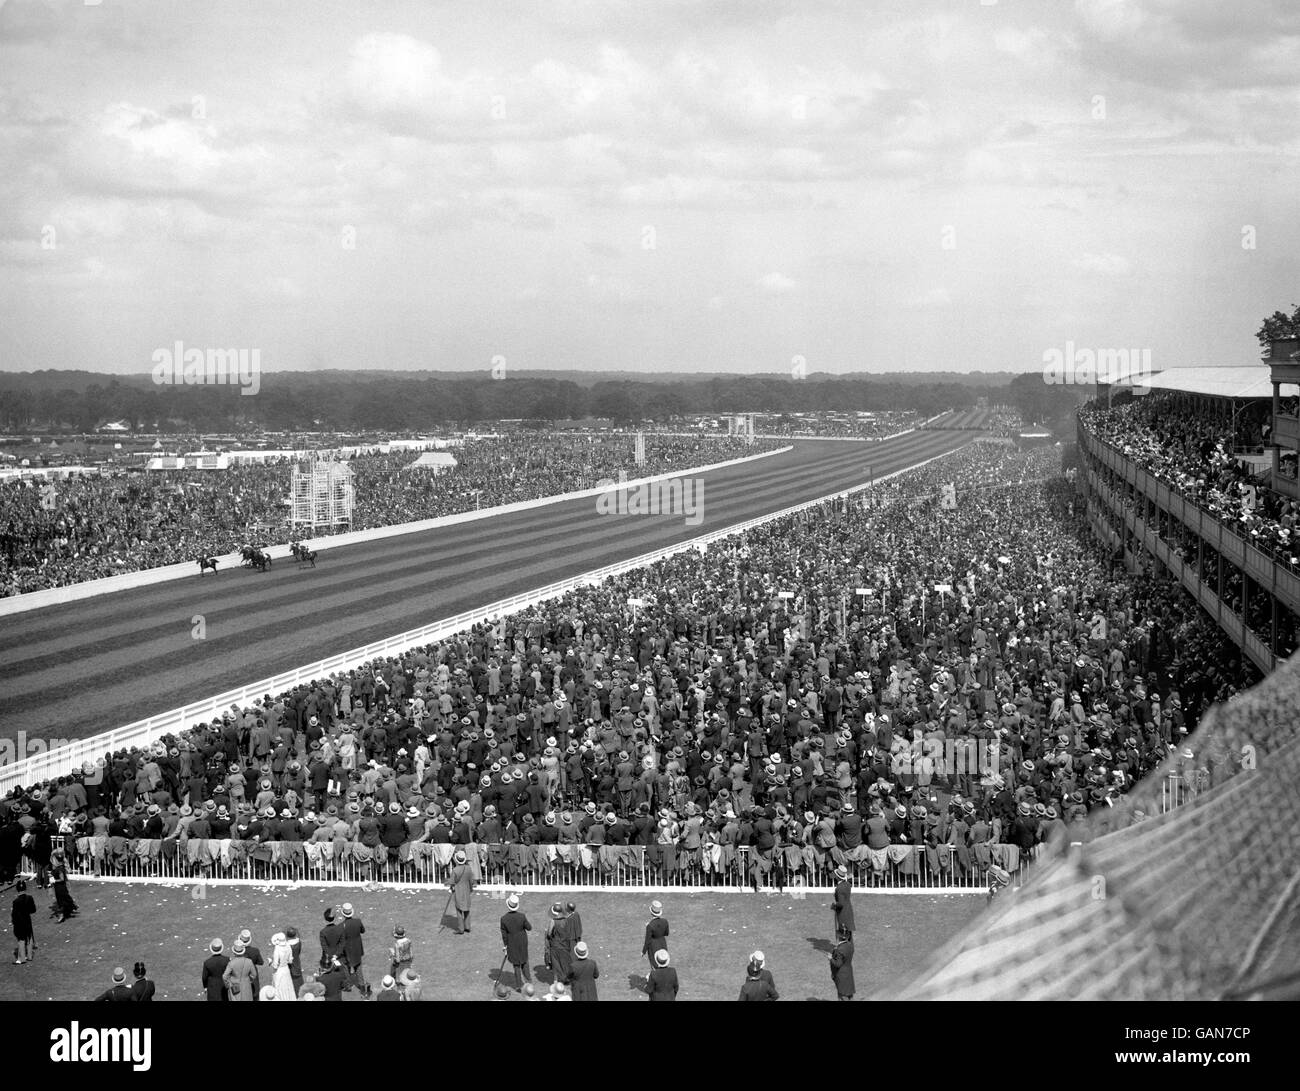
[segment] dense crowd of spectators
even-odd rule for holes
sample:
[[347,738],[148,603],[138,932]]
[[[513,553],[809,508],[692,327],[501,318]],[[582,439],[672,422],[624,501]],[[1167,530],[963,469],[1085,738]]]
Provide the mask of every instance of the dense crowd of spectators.
[[882,439],[919,426],[922,418],[920,414],[912,410],[882,410],[871,414],[814,412],[799,414],[755,414],[755,430],[757,434],[830,438],[855,438]]
[[1247,539],[1289,565],[1300,565],[1300,550],[1297,546],[1297,526],[1300,522],[1300,503],[1267,487],[1249,462],[1234,455],[1234,449],[1256,447],[1265,437],[1266,424],[1257,413],[1240,415],[1235,436],[1225,429],[1224,422],[1202,412],[1191,402],[1177,402],[1171,396],[1150,395],[1109,408],[1090,406],[1082,414],[1089,430]]
[[[293,538],[288,519],[294,462],[242,465],[219,471],[195,470],[78,475],[53,483],[53,503],[45,501],[45,483],[19,480],[0,483],[0,597],[59,586],[236,551],[246,545],[272,545]],[[441,516],[588,488],[623,471],[633,478],[755,454],[778,444],[758,439],[751,447],[736,439],[647,434],[644,465],[634,465],[634,436],[532,435],[523,433],[471,440],[453,450],[458,466],[437,473],[409,468],[418,453],[363,455],[352,460],[355,497],[351,530],[360,530]]]
[[1014,438],[1026,430],[1028,426],[1024,420],[1020,410],[1013,407],[995,406],[987,410],[984,426],[985,430],[993,435],[1003,438]]
[[[562,864],[595,871],[631,865],[708,884],[727,873],[762,885],[823,879],[841,864],[860,882],[977,878],[996,867],[1012,870],[1036,845],[1111,803],[1178,748],[1205,708],[1251,683],[1251,670],[1175,583],[1127,576],[1087,534],[1082,503],[1059,471],[1059,452],[978,443],[883,485],[873,500],[825,505],[569,594],[441,642],[267,697],[144,749],[114,752],[98,769],[18,791],[0,804],[0,882],[26,851],[41,867],[62,846],[74,865],[111,873],[170,857],[190,874],[298,860],[326,877],[345,860],[379,878],[426,876],[462,848],[481,871],[512,880]],[[936,493],[953,483],[957,507],[945,509]]]

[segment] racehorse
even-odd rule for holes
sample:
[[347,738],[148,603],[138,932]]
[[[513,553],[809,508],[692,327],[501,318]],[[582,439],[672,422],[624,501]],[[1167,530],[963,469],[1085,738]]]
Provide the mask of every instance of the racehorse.
[[295,541],[291,543],[290,549],[292,554],[300,564],[309,562],[314,569],[317,555],[317,551],[308,549],[304,544]]
[[252,568],[264,572],[272,565],[272,560],[269,554],[256,547],[246,546],[241,549],[242,563]]
[[197,560],[200,570],[200,576],[202,577],[207,569],[211,568],[216,575],[218,568],[218,558],[214,556],[201,555]]

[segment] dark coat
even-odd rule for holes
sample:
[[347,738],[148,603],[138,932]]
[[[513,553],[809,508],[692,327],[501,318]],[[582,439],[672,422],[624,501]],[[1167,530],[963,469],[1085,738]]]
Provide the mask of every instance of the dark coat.
[[501,918],[500,925],[502,941],[508,960],[512,966],[524,966],[528,964],[529,944],[527,933],[533,928],[522,910],[505,913]]
[[750,978],[742,985],[738,999],[740,1001],[773,1001],[779,999],[779,995],[770,981],[760,976]]
[[642,953],[648,956],[653,965],[654,953],[658,950],[667,948],[667,938],[669,934],[669,926],[667,920],[661,917],[651,919],[646,925],[645,936]]
[[574,1002],[598,1000],[596,980],[599,976],[599,969],[597,963],[589,958],[574,960],[565,980],[572,988],[572,998]]
[[562,918],[554,921],[547,937],[547,954],[549,963],[555,974],[555,979],[562,982],[566,980],[573,960],[572,953],[572,943],[569,932],[567,919]]
[[135,999],[129,987],[124,984],[113,986],[95,998],[95,1002],[129,1002]]
[[21,941],[33,938],[32,918],[36,911],[36,905],[31,895],[25,892],[16,896],[11,911],[11,918],[15,939]]
[[852,885],[847,879],[836,883],[832,906],[837,927],[851,933],[855,931],[854,913],[851,898]]
[[225,953],[211,955],[203,962],[201,982],[207,993],[206,997],[207,1001],[225,1001],[229,999],[223,977],[230,960]]
[[345,959],[350,965],[355,966],[360,964],[364,956],[364,946],[361,937],[365,930],[364,923],[358,918],[354,917],[343,920],[343,948]]
[[342,990],[347,981],[347,975],[342,967],[332,967],[316,975],[316,979],[325,989],[324,1001],[342,1001]]
[[335,921],[321,929],[319,936],[321,945],[321,966],[328,965],[331,958],[336,957],[343,958],[344,952],[344,929],[341,921]]
[[650,1001],[675,1001],[679,988],[677,973],[675,967],[656,967],[650,971],[647,986],[647,992]]
[[845,940],[833,946],[830,958],[830,967],[832,978],[839,996],[852,997],[855,991],[855,986],[852,965],[854,946],[852,941]]

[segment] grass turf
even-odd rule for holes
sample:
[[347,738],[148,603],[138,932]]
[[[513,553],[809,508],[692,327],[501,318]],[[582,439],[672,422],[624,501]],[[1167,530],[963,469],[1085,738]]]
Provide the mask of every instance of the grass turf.
[[[319,956],[318,933],[325,907],[350,900],[366,925],[364,973],[373,985],[388,970],[386,953],[394,924],[403,924],[414,945],[414,968],[421,974],[424,1000],[490,1000],[502,953],[498,924],[505,895],[475,894],[469,935],[438,929],[447,892],[323,888],[205,887],[73,882],[72,890],[81,914],[62,925],[47,917],[51,893],[30,888],[37,901],[35,960],[22,966],[13,965],[11,932],[0,954],[0,999],[34,1001],[91,999],[109,986],[113,968],[144,960],[160,1000],[201,1000],[200,973],[209,940],[220,936],[229,949],[240,929],[248,927],[268,960],[272,934],[294,924],[302,934],[304,973],[312,974]],[[546,910],[556,900],[575,902],[583,921],[584,938],[600,968],[599,993],[601,1000],[641,1000],[646,961],[640,954],[649,901],[660,898],[670,925],[669,949],[681,980],[681,1000],[735,1000],[743,980],[748,953],[762,948],[783,1000],[835,999],[826,958],[832,929],[828,895],[793,896],[744,893],[653,894],[583,893],[525,894],[521,905],[534,927],[529,950],[535,981],[550,982],[550,973],[541,969]],[[984,908],[984,897],[972,895],[859,895],[854,898],[857,999],[913,975],[930,954]]]

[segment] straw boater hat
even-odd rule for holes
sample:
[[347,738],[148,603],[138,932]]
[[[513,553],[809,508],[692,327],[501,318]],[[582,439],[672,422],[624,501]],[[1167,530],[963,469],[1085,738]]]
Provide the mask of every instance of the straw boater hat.
[[663,907],[660,901],[655,900],[650,903],[650,912],[653,917],[661,917],[663,912]]
[[588,945],[584,942],[580,941],[575,944],[573,951],[576,958],[581,959],[586,959],[588,956]]
[[669,952],[665,949],[661,948],[655,952],[655,961],[657,966],[662,967],[666,967],[669,963]]

